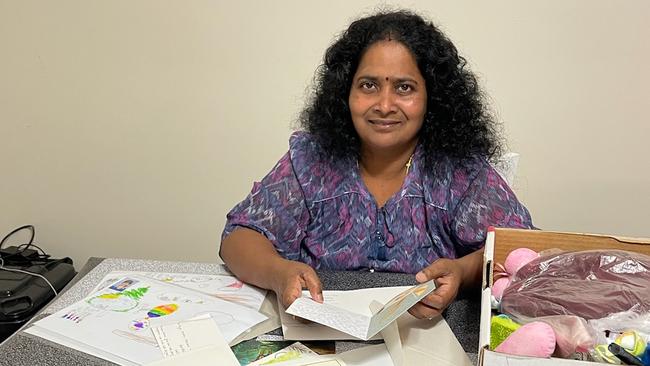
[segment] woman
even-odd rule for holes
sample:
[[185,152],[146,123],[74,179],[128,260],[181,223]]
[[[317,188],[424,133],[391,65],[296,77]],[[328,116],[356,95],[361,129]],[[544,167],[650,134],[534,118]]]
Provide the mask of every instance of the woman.
[[418,283],[435,279],[438,288],[409,311],[418,318],[433,318],[449,305],[461,288],[477,287],[481,280],[482,248],[488,226],[532,228],[530,214],[487,161],[499,152],[500,142],[493,122],[484,107],[475,79],[451,42],[434,26],[415,14],[399,11],[378,14],[355,21],[327,51],[317,76],[314,95],[300,118],[304,131],[292,134],[289,151],[262,181],[254,185],[251,193],[228,214],[220,254],[227,266],[242,280],[264,288],[274,290],[285,306],[290,305],[306,287],[316,301],[322,301],[321,284],[314,269],[357,270],[363,269],[415,273]]

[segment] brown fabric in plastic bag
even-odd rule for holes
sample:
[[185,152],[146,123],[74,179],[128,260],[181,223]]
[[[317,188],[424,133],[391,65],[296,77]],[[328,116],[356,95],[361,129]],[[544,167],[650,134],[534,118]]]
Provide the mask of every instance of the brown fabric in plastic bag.
[[515,275],[510,285],[505,289],[501,302],[501,311],[515,318],[538,317],[554,315],[575,315],[588,319],[599,319],[614,313],[629,310],[633,305],[640,304],[640,311],[650,312],[650,256],[620,250],[594,250],[592,251],[568,252],[540,257],[523,266]]

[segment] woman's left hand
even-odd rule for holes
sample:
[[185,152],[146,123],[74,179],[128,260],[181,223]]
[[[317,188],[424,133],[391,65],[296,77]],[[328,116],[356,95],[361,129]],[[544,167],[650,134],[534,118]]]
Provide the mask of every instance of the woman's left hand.
[[449,259],[443,258],[435,261],[417,274],[416,279],[419,283],[423,283],[433,279],[436,285],[436,289],[408,310],[410,313],[417,318],[421,319],[426,318],[430,319],[441,314],[442,312],[456,297],[463,280],[463,268],[461,263],[456,259]]

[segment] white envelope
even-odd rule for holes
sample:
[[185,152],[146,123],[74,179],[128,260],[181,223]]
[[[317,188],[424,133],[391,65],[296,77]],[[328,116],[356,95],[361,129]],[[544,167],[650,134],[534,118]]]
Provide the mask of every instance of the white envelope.
[[[406,312],[399,319],[383,329],[381,333],[394,366],[423,365],[464,366],[471,366],[472,363],[445,320],[440,316],[433,319],[418,319]],[[373,302],[370,307],[374,314],[382,308],[381,303]]]
[[415,318],[410,313],[405,313],[399,318],[397,322],[404,353],[404,365],[428,365],[451,366],[471,366],[473,365],[467,354],[447,323],[441,315],[432,320]]

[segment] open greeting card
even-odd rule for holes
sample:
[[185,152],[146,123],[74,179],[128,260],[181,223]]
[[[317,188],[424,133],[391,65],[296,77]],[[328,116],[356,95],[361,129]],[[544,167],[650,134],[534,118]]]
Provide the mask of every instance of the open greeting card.
[[[391,287],[365,288],[354,290],[325,290],[322,292],[323,296],[323,302],[329,305],[345,309],[349,311],[370,317],[374,314],[369,307],[368,299],[371,299],[383,305],[387,303],[393,298],[412,286],[395,286]],[[357,340],[358,338],[325,325],[314,322],[306,322],[294,316],[287,314],[282,304],[278,303],[278,310],[281,321],[283,337],[287,340]],[[370,340],[381,339],[380,333],[370,338]],[[308,291],[304,291],[303,296],[310,296]]]
[[[326,303],[319,303],[306,296],[296,299],[285,312],[335,329],[362,340],[368,340],[402,315],[411,307],[434,290],[436,286],[432,280],[407,289],[391,299],[375,314],[370,316],[353,312],[343,308]],[[368,305],[373,299],[368,299]]]

